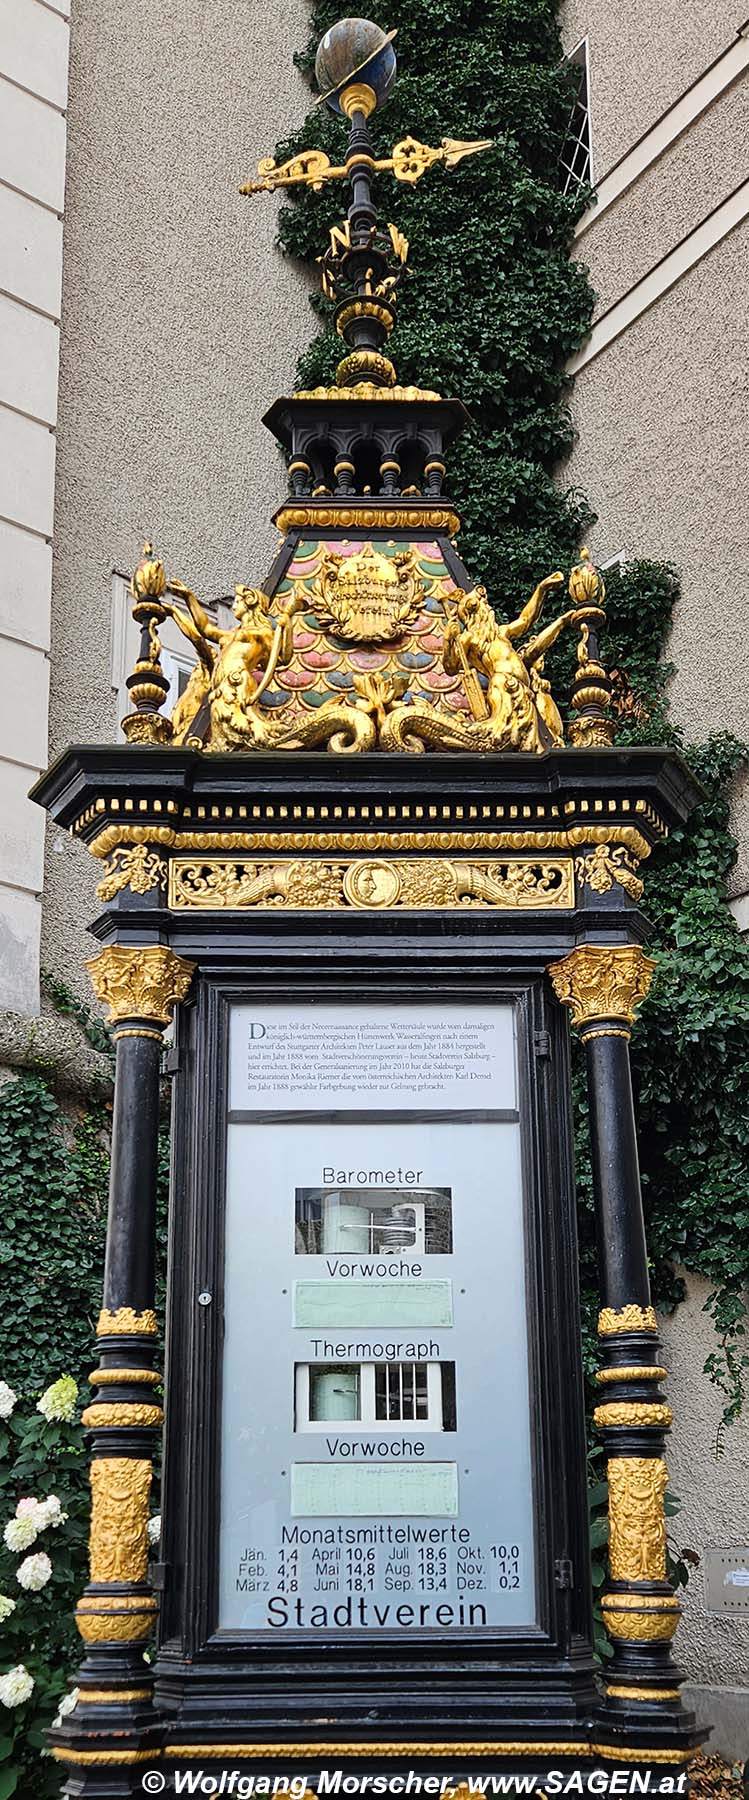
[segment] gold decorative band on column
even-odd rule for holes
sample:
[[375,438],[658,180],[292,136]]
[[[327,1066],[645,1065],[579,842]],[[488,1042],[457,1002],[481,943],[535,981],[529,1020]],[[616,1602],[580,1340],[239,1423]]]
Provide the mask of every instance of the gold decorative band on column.
[[160,1406],[141,1403],[121,1402],[105,1402],[89,1405],[82,1414],[82,1424],[89,1429],[98,1428],[117,1427],[156,1428],[163,1424],[163,1411]]
[[629,1042],[631,1034],[629,1027],[614,1027],[601,1025],[581,1029],[580,1033],[581,1041],[586,1044],[591,1038],[606,1037],[616,1037],[623,1038]]
[[678,1600],[672,1595],[655,1595],[631,1593],[604,1594],[601,1604],[604,1623],[609,1636],[614,1640],[637,1641],[669,1641],[676,1632],[681,1611]]
[[[362,151],[355,151],[351,156],[347,157],[346,166],[347,171],[350,175],[354,173],[358,167],[372,170],[376,168],[375,159],[367,153]],[[368,88],[366,84],[361,84],[361,90],[357,83],[351,88],[347,89],[341,99],[350,101],[351,94],[355,94],[358,102],[360,92],[372,94],[372,90]]]
[[[662,1581],[666,1579],[667,1555],[664,1498],[668,1480],[667,1463],[661,1458],[631,1457],[609,1457],[607,1466],[609,1521],[609,1566],[612,1579],[618,1582]],[[605,1596],[604,1605],[624,1600],[623,1596]],[[639,1600],[639,1596],[626,1596],[627,1606]]]
[[107,1368],[93,1369],[88,1376],[89,1384],[96,1388],[108,1385],[125,1384],[159,1385],[163,1380],[163,1376],[159,1370],[144,1368]]
[[137,1335],[152,1336],[157,1334],[157,1322],[155,1312],[149,1308],[137,1314],[131,1307],[122,1307],[113,1312],[107,1309],[102,1309],[97,1324],[96,1333],[97,1337],[124,1335]]
[[87,1593],[77,1605],[91,1613],[102,1616],[121,1613],[125,1611],[131,1613],[149,1611],[153,1614],[157,1609],[157,1602],[151,1594],[135,1594],[128,1592],[113,1591],[104,1593]]
[[628,1401],[615,1402],[602,1403],[595,1408],[593,1417],[595,1425],[601,1428],[621,1426],[656,1426],[662,1429],[669,1429],[673,1421],[672,1410],[666,1402]]
[[129,1027],[118,1030],[113,1033],[113,1041],[116,1042],[123,1038],[132,1038],[137,1037],[151,1039],[161,1043],[162,1039],[162,1033],[158,1030],[145,1027]]
[[126,1689],[91,1689],[79,1688],[77,1705],[90,1704],[108,1705],[132,1703],[143,1701],[150,1701],[152,1694],[151,1687]]
[[[147,1580],[149,1554],[148,1535],[149,1502],[152,1477],[151,1459],[96,1457],[91,1464],[92,1511],[90,1533],[90,1578],[93,1583],[127,1582],[141,1585]],[[82,1604],[89,1607],[92,1597],[86,1596]]]
[[115,1024],[140,1020],[168,1025],[174,1005],[187,996],[195,965],[177,955],[164,944],[135,946],[111,945],[102,950],[97,957],[87,960],[86,965],[97,998],[108,1007],[108,1021]]
[[648,1380],[658,1382],[666,1379],[668,1372],[664,1367],[656,1365],[646,1365],[614,1365],[596,1372],[595,1379],[598,1384],[605,1384],[615,1382],[639,1382]]
[[655,1310],[651,1305],[644,1309],[637,1304],[629,1304],[620,1309],[604,1308],[599,1312],[597,1330],[599,1337],[604,1337],[627,1333],[657,1333],[657,1322]]
[[60,1746],[53,1746],[52,1751],[53,1757],[60,1762],[72,1764],[110,1766],[141,1764],[148,1762],[154,1763],[154,1750],[119,1749],[115,1750],[76,1750]]
[[77,1629],[86,1643],[105,1643],[110,1642],[133,1643],[146,1639],[153,1632],[157,1607],[156,1600],[149,1596],[96,1596],[87,1594],[78,1603],[75,1614]]
[[[573,1026],[585,1035],[593,1034],[587,1029],[594,1026],[610,1034],[627,1036],[636,1016],[636,1010],[648,994],[655,963],[638,945],[602,945],[586,944],[578,947],[560,962],[550,965],[549,974],[558,1000],[571,1009]],[[620,1029],[618,1033],[608,1024],[618,1020]]]
[[681,1700],[681,1694],[679,1688],[650,1688],[609,1683],[605,1690],[607,1696],[616,1699],[632,1699],[653,1702],[659,1702],[667,1700]]

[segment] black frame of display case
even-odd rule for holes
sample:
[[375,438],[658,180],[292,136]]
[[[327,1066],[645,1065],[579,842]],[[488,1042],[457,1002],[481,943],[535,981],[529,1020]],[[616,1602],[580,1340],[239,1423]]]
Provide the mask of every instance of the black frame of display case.
[[[117,1053],[108,1247],[93,1404],[86,1412],[93,1464],[107,1464],[94,1499],[90,1581],[76,1611],[86,1650],[77,1679],[86,1697],[55,1734],[55,1754],[70,1769],[65,1792],[109,1800],[142,1792],[141,1766],[251,1768],[278,1778],[303,1767],[311,1790],[325,1767],[368,1772],[527,1771],[625,1765],[673,1780],[703,1736],[682,1704],[670,1645],[680,1612],[662,1562],[664,1435],[670,1424],[648,1278],[628,1048],[629,1032],[651,976],[638,866],[688,815],[700,791],[678,756],[658,748],[574,749],[531,755],[228,754],[136,745],[71,747],[35,786],[34,798],[97,858],[102,875],[91,980],[110,1010]],[[211,1633],[208,1606],[216,1524],[216,1433],[220,1409],[220,1306],[197,1306],[198,1292],[219,1290],[226,1074],[221,1012],[229,995],[431,997],[528,991],[536,1096],[526,1153],[544,1191],[543,1284],[529,1314],[550,1395],[540,1482],[552,1538],[543,1565],[551,1633],[409,1632],[407,1645],[362,1633],[297,1632],[283,1644]],[[613,1651],[599,1693],[593,1675],[570,1125],[567,1005],[584,1043],[591,1165],[599,1249],[599,1430],[620,1490],[609,1498],[609,1522],[624,1538],[602,1608]],[[166,1066],[175,1074],[163,1564],[144,1568],[145,1488],[161,1416],[154,1399],[157,1323],[154,1308],[158,1106],[162,1035],[176,1004],[177,1028]],[[378,906],[319,898],[284,904],[283,881],[260,906],[238,894],[248,868],[323,872],[331,856],[352,870],[426,866],[443,896],[464,861],[496,865],[491,898],[411,907],[407,890]],[[531,874],[532,902],[520,906],[500,890],[518,856]],[[141,1653],[155,1614],[160,1590],[162,1621],[155,1687]],[[565,862],[569,886],[556,901],[542,882],[545,858]],[[229,887],[216,906],[210,881],[217,868]],[[181,882],[186,865],[197,871],[198,889]],[[127,1467],[116,1496],[117,1458]]]
[[[444,921],[422,916],[409,922],[410,971],[404,981],[389,950],[389,921],[382,918],[354,948],[343,936],[313,963],[304,960],[289,981],[289,938],[284,938],[287,983],[266,972],[278,960],[279,941],[252,942],[235,975],[203,963],[194,1003],[182,1015],[174,1098],[174,1148],[164,1491],[164,1584],[156,1692],[157,1709],[179,1715],[179,1734],[239,1728],[252,1737],[291,1731],[309,1739],[322,1709],[328,1735],[421,1730],[424,1734],[564,1728],[588,1718],[594,1701],[582,1378],[566,1032],[541,985],[543,965],[514,978],[501,945],[477,938],[469,920],[447,933]],[[519,1017],[519,1066],[538,1625],[529,1629],[483,1627],[331,1631],[238,1632],[216,1629],[218,1554],[228,1020],[232,1002],[288,1000],[291,991],[295,1004],[401,1001],[473,1004],[512,999]],[[211,1094],[208,1117],[199,1100]]]

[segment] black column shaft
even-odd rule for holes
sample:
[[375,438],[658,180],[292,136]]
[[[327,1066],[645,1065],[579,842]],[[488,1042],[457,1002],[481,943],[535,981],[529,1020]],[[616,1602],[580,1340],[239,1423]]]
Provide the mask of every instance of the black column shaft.
[[586,1047],[593,1183],[596,1213],[601,1304],[618,1310],[633,1302],[645,1308],[651,1303],[629,1056],[628,1038],[608,1033],[590,1035]]
[[158,1151],[160,1039],[139,1035],[121,1035],[117,1042],[108,1228],[104,1283],[104,1307],[113,1313],[125,1305],[138,1312],[153,1308],[155,1281],[155,1224]]

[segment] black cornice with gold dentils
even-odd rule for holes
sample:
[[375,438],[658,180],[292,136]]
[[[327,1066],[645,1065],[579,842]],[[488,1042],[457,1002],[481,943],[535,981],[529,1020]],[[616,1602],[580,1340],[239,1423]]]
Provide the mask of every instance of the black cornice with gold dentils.
[[[670,752],[650,748],[566,749],[542,755],[334,755],[323,752],[286,754],[225,754],[134,744],[73,746],[66,750],[32,788],[31,797],[48,810],[55,824],[70,831],[100,856],[117,843],[152,840],[166,844],[185,834],[231,838],[254,833],[351,835],[365,839],[374,832],[422,833],[440,849],[439,837],[449,831],[517,839],[517,848],[528,848],[531,836],[541,847],[579,849],[608,835],[632,834],[630,845],[639,860],[686,818],[702,791],[682,760]],[[546,835],[567,834],[568,845],[541,842]],[[487,849],[510,848],[509,843],[489,843]]]

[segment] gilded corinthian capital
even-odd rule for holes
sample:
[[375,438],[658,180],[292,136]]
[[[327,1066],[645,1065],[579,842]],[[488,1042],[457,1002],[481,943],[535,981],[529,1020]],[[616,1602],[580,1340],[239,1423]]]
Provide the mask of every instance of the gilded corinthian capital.
[[165,1026],[169,1023],[173,1006],[187,996],[195,964],[178,956],[166,946],[156,945],[132,947],[117,945],[107,947],[96,957],[87,961],[86,965],[97,998],[108,1006],[108,1022],[117,1024],[124,1020],[145,1019]]
[[550,966],[549,973],[557,998],[571,1009],[573,1026],[580,1029],[582,1038],[597,1034],[600,1021],[614,1021],[609,1029],[627,1037],[635,1020],[636,1010],[648,994],[655,963],[638,945],[603,946],[584,945],[577,948],[561,961]]

